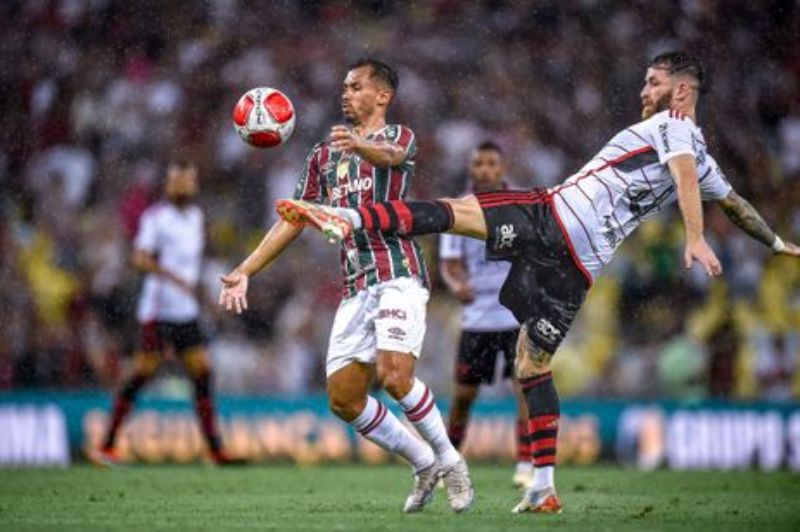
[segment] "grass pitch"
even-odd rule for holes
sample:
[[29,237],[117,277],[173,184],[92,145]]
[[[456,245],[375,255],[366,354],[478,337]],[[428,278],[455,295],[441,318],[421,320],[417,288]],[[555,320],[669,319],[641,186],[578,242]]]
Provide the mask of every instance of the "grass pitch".
[[403,515],[400,509],[412,481],[408,469],[397,466],[332,466],[300,469],[288,465],[229,469],[198,467],[134,467],[104,471],[84,466],[61,470],[0,470],[0,530],[230,530],[419,531],[432,532],[448,530],[463,532],[518,530],[555,526],[562,530],[754,530],[800,530],[800,476],[786,472],[762,473],[638,472],[608,467],[562,468],[556,473],[560,492],[566,511],[560,516],[514,515],[508,513],[520,495],[511,487],[509,467],[474,466],[473,477],[477,491],[477,502],[470,512],[456,516],[449,510],[444,493],[439,491],[433,504],[423,514]]

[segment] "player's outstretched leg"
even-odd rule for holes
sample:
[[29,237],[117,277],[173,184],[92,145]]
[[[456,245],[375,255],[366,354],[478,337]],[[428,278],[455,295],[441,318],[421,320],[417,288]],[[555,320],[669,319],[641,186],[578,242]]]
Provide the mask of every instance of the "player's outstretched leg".
[[93,464],[103,467],[110,467],[119,464],[119,458],[115,449],[116,437],[124,421],[131,410],[138,394],[141,389],[153,376],[160,362],[159,354],[146,352],[137,354],[134,363],[134,369],[131,375],[125,380],[115,396],[109,424],[100,447],[88,450],[87,457]]
[[552,377],[549,366],[552,355],[532,342],[527,331],[527,325],[522,326],[517,344],[516,371],[520,387],[525,397],[528,409],[529,421],[528,427],[533,456],[534,472],[533,482],[512,512],[517,513],[529,512],[538,513],[561,513],[562,505],[555,489],[554,475],[560,408],[558,395]]
[[440,412],[434,401],[433,394],[425,384],[414,376],[414,365],[415,359],[412,355],[385,351],[379,351],[377,367],[379,379],[387,392],[397,400],[409,421],[413,424],[417,431],[431,447],[435,453],[440,475],[448,494],[448,498],[451,508],[458,513],[467,510],[471,507],[474,497],[474,491],[466,462],[450,441]]
[[309,225],[319,230],[331,241],[342,241],[354,230],[364,229],[370,231],[399,234],[407,236],[449,232],[486,240],[487,230],[482,209],[474,195],[458,199],[444,199],[428,201],[393,201],[373,204],[356,209],[340,208],[314,204],[300,200],[279,200],[276,204],[276,211],[285,220],[291,223]]
[[365,365],[351,362],[329,376],[327,386],[331,410],[341,419],[351,425],[364,437],[388,452],[399,455],[408,461],[414,469],[414,486],[404,505],[404,512],[411,513],[422,511],[427,504],[431,502],[435,486],[440,476],[440,471],[434,452],[428,445],[412,434],[384,404],[367,394],[372,378],[371,370]]

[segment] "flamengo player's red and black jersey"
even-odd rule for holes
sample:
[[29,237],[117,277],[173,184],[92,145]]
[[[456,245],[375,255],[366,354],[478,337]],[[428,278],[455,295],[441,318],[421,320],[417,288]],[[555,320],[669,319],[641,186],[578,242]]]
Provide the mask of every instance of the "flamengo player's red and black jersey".
[[695,157],[702,200],[717,200],[725,198],[732,189],[716,162],[707,152],[706,143],[701,130],[687,117],[672,111],[663,111],[618,133],[580,171],[549,191],[551,198],[584,271],[594,279],[609,261],[620,244],[640,223],[677,199],[676,185],[667,165],[668,161],[675,156],[687,154]]
[[[304,171],[296,187],[294,198],[339,207],[356,208],[374,203],[405,199],[415,167],[414,158],[416,150],[415,134],[408,128],[401,125],[386,125],[366,138],[376,141],[386,140],[400,145],[406,152],[406,160],[398,167],[376,167],[356,154],[334,150],[326,140],[314,146],[307,158]],[[415,241],[410,238],[397,235],[374,233],[358,230],[343,241],[341,247],[341,265],[344,281],[344,297],[350,297],[369,286],[400,277],[418,277],[427,287],[428,275],[421,249]]]

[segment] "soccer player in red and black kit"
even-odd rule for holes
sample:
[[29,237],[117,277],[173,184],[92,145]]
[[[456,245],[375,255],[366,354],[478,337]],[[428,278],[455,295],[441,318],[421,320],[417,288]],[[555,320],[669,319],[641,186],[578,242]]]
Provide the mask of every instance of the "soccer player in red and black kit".
[[[343,239],[340,251],[344,293],[335,318],[326,362],[327,388],[331,410],[367,439],[409,461],[415,469],[415,484],[403,507],[406,512],[420,512],[431,500],[440,477],[446,488],[451,509],[458,512],[470,508],[474,494],[465,461],[448,439],[444,423],[429,388],[415,376],[415,363],[420,354],[425,328],[428,278],[422,251],[409,236],[372,234],[356,230]],[[381,61],[366,59],[352,64],[343,83],[342,112],[352,128],[344,125],[333,126],[329,139],[319,143],[312,149],[296,189],[295,198],[355,208],[403,198],[408,191],[415,166],[416,140],[409,127],[386,123],[386,112],[398,89],[398,78],[393,69]],[[239,312],[245,308],[248,278],[273,262],[302,231],[302,224],[280,220],[271,228],[256,250],[229,275],[222,278],[221,305]],[[369,394],[374,379],[395,399],[424,441],[414,436],[384,404]]]
[[721,275],[721,264],[704,238],[702,200],[715,201],[738,228],[781,255],[800,256],[800,246],[782,240],[751,205],[734,191],[708,150],[702,132],[696,125],[696,108],[704,79],[704,68],[696,58],[683,52],[670,52],[654,58],[648,65],[641,95],[643,120],[617,133],[581,170],[554,188],[481,193],[458,199],[411,202],[393,202],[356,209],[336,209],[288,200],[278,201],[278,213],[317,227],[330,238],[339,238],[355,228],[407,235],[452,232],[485,240],[489,259],[511,261],[511,270],[499,298],[522,324],[517,344],[516,373],[528,403],[530,432],[533,444],[534,482],[513,512],[560,512],[562,506],[555,489],[554,474],[560,401],[550,371],[550,362],[584,300],[593,281],[623,241],[643,221],[677,200],[685,227],[684,266],[689,269],[696,260],[711,276]]
[[109,425],[101,448],[89,450],[89,458],[98,465],[112,465],[118,461],[114,446],[117,435],[139,392],[154,375],[163,361],[166,349],[173,348],[194,384],[196,408],[202,431],[214,462],[220,465],[237,464],[242,462],[229,458],[223,451],[217,429],[211,393],[211,369],[205,338],[197,321],[199,306],[196,291],[202,268],[204,241],[203,211],[194,202],[198,189],[197,167],[190,162],[175,160],[168,165],[165,186],[165,199],[148,208],[142,215],[134,243],[133,264],[138,271],[146,274],[137,309],[137,319],[140,324],[140,343],[135,357],[133,370],[116,395]]
[[[486,261],[483,242],[460,235],[444,234],[440,240],[439,252],[441,277],[455,297],[462,303],[461,334],[456,358],[454,394],[448,418],[448,434],[456,447],[460,448],[466,435],[472,405],[478,396],[481,385],[493,383],[497,358],[502,355],[504,362],[502,378],[512,378],[516,342],[519,326],[513,314],[499,303],[499,292],[510,270],[510,263],[499,261]],[[477,146],[470,154],[468,170],[473,194],[507,189],[504,179],[505,167],[504,156],[500,147],[490,140]],[[526,487],[533,481],[533,470],[527,424],[527,407],[514,379],[513,384],[518,401],[517,446],[517,464],[512,480],[515,486]]]

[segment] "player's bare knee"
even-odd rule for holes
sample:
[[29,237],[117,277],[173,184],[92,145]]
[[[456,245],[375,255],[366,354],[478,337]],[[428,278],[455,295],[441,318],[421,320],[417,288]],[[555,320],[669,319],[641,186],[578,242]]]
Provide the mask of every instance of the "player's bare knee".
[[190,376],[197,377],[205,375],[210,372],[210,364],[207,352],[204,348],[189,349],[182,357],[184,365]]
[[520,331],[516,345],[515,374],[517,378],[526,378],[550,371],[550,364],[553,354],[546,351],[532,342],[527,332],[526,326],[523,326]]
[[356,419],[362,412],[366,404],[366,397],[355,397],[352,393],[345,391],[334,390],[328,389],[329,407],[332,413],[341,419],[349,423]]
[[142,352],[135,355],[134,366],[134,372],[138,375],[148,378],[153,376],[156,372],[161,362],[161,358],[159,354],[154,352]]
[[393,398],[398,400],[407,395],[413,386],[414,382],[414,365],[415,360],[412,355],[387,351],[383,351],[379,353],[376,366],[376,374],[378,381],[381,385]]

